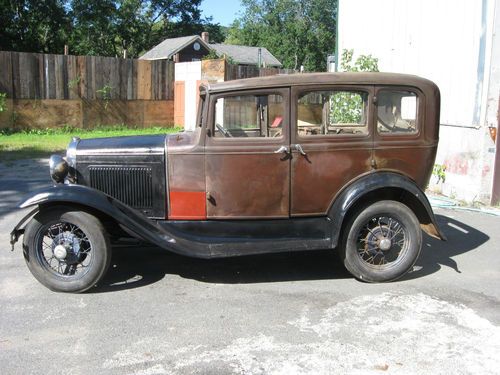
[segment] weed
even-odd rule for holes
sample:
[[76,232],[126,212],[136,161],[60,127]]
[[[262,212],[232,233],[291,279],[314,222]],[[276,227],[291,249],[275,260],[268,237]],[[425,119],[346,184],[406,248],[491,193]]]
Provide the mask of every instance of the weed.
[[3,112],[7,110],[6,98],[7,94],[5,93],[0,93],[0,112]]

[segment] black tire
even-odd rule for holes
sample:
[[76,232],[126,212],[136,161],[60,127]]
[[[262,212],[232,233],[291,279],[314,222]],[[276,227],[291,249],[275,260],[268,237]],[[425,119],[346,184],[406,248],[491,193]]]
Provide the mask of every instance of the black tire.
[[[97,284],[105,274],[111,261],[111,246],[105,230],[100,221],[94,215],[68,207],[57,206],[44,208],[30,221],[25,230],[23,242],[23,252],[29,270],[38,281],[53,291],[78,293],[83,292]],[[65,249],[54,251],[58,244]]]
[[386,282],[398,279],[412,269],[420,253],[422,244],[422,234],[419,221],[411,209],[399,202],[387,200],[374,203],[368,206],[351,216],[344,229],[343,238],[340,254],[343,262],[348,271],[359,280],[367,282]]

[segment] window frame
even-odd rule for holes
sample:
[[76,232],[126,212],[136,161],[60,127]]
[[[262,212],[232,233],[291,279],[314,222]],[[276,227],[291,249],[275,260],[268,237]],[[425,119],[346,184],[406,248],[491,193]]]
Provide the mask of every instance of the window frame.
[[[290,102],[289,87],[274,87],[270,88],[242,90],[229,91],[211,94],[209,100],[209,110],[208,115],[206,145],[213,145],[234,144],[241,143],[250,145],[253,144],[284,144],[288,145],[290,142],[290,127],[289,114]],[[244,96],[251,95],[255,96],[264,95],[280,95],[283,99],[283,112],[282,135],[279,137],[215,137],[215,126],[216,104],[218,99],[223,98],[239,96]]]
[[400,86],[380,85],[375,87],[375,97],[378,98],[379,93],[385,91],[405,91],[413,93],[416,95],[416,115],[415,122],[416,132],[399,132],[395,133],[387,132],[379,132],[378,127],[378,100],[374,106],[374,135],[375,139],[385,140],[394,138],[399,139],[416,139],[421,137],[423,130],[423,120],[425,117],[425,97],[421,90],[412,86]]
[[[373,109],[374,85],[347,85],[349,84],[335,85],[329,84],[327,85],[317,85],[297,86],[292,90],[291,101],[293,101],[292,108],[293,112],[291,121],[292,143],[318,143],[326,141],[331,142],[345,142],[350,140],[363,142],[371,139],[373,132]],[[301,135],[298,132],[298,102],[300,97],[308,93],[321,91],[346,92],[362,92],[367,94],[366,105],[366,133],[354,134],[345,133],[335,134]]]

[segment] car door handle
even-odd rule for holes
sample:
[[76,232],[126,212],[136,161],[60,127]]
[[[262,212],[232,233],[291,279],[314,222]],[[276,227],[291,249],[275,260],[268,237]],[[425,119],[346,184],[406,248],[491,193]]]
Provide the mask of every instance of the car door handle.
[[305,152],[300,144],[296,144],[291,146],[302,155],[305,156],[307,156],[307,153]]
[[290,152],[289,148],[286,146],[281,146],[279,149],[274,151],[275,154],[283,153],[285,154],[289,154]]

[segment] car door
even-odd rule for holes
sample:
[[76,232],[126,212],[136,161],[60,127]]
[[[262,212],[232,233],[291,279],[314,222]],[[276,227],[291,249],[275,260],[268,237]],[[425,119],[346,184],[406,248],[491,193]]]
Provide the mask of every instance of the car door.
[[205,144],[205,164],[207,199],[207,219],[289,218],[290,180],[290,160],[289,147],[290,143],[289,122],[289,88],[274,88],[264,90],[250,90],[210,95],[208,122],[208,129]]
[[371,167],[373,142],[373,86],[346,85],[342,86],[327,85],[296,86],[291,89],[291,147],[293,151],[291,165],[291,216],[317,216],[326,215],[337,193],[348,183],[357,177],[370,171]]

